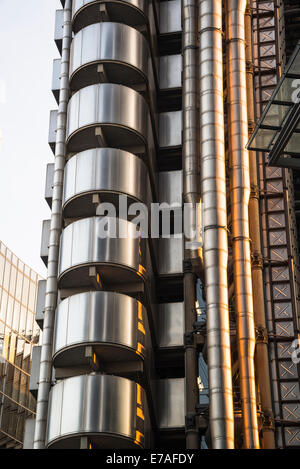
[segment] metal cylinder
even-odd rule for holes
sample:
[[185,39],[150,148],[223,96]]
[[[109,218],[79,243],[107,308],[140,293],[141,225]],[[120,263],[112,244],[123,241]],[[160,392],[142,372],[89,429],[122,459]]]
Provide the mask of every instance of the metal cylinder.
[[[197,37],[197,0],[182,0],[182,8],[183,34],[182,38],[183,72],[183,169],[184,202],[190,205],[189,233],[185,256],[187,260],[200,258],[199,246],[196,245],[199,241],[198,213],[200,197],[199,182],[199,140],[198,123],[199,119],[198,102]],[[195,422],[196,405],[199,401],[197,386],[197,380],[198,374],[197,370],[198,356],[194,340],[189,341],[185,340],[185,378],[186,398],[185,402],[186,422],[186,449],[199,449],[199,437]],[[186,336],[193,336],[193,326],[196,319],[196,311],[195,307],[196,297],[196,276],[189,270],[184,275],[185,326]]]
[[246,0],[226,0],[227,72],[228,100],[228,132],[231,172],[230,191],[232,218],[232,240],[237,330],[240,382],[240,387],[243,417],[244,447],[248,449],[258,449],[259,447],[254,360],[255,340],[251,267],[251,259],[249,233],[249,219],[248,212],[250,192],[249,161],[249,155],[246,146],[248,138],[247,94],[246,83],[245,38],[245,20]]
[[60,94],[57,121],[55,160],[51,219],[47,277],[42,349],[41,356],[36,418],[36,422],[34,440],[34,449],[41,449],[45,448],[45,443],[49,395],[51,383],[52,369],[52,349],[55,311],[57,300],[57,278],[60,236],[61,232],[63,183],[66,152],[66,131],[67,109],[69,97],[69,71],[70,47],[72,35],[71,22],[71,14],[72,0],[66,0],[64,12],[63,34],[60,85]]
[[199,0],[199,19],[200,41],[199,67],[200,85],[201,161],[202,198],[204,207],[204,258],[207,310],[207,345],[209,380],[210,396],[210,426],[212,445],[214,449],[234,449],[234,425],[232,387],[229,319],[227,270],[228,256],[225,161],[224,123],[223,82],[222,30],[222,0]]
[[[249,205],[249,224],[251,243],[252,265],[252,281],[254,294],[253,300],[255,327],[259,338],[256,343],[255,356],[255,368],[257,377],[261,407],[264,417],[262,432],[264,449],[275,449],[274,420],[274,416],[272,406],[272,402],[269,361],[264,291],[263,268],[263,262],[261,248],[260,213],[257,160],[257,156],[255,152],[249,152],[249,164],[251,191]],[[252,12],[251,1],[248,0],[245,19],[246,51],[246,69],[247,91],[248,123],[249,133],[251,134],[254,128],[255,122],[254,99],[253,74],[252,31]]]

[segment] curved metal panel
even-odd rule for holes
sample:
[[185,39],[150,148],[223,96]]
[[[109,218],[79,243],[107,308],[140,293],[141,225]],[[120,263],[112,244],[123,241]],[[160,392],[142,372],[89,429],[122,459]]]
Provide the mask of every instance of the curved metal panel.
[[106,79],[111,83],[120,83],[128,85],[136,84],[146,82],[148,73],[149,50],[147,42],[143,35],[135,29],[126,25],[117,23],[106,22],[93,24],[83,29],[76,34],[71,45],[70,66],[71,88],[75,90],[95,83],[99,83],[99,78],[98,63],[104,63]]
[[66,379],[61,381],[52,388],[50,395],[47,437],[47,446],[54,448],[80,448],[80,436],[87,436],[93,448],[136,448],[143,446],[144,436],[144,390],[133,381],[123,378],[109,375],[91,374]]
[[104,202],[108,201],[117,204],[118,194],[123,194],[127,195],[129,199],[141,202],[147,204],[150,199],[149,179],[147,167],[139,157],[128,152],[112,148],[101,148],[88,150],[74,155],[67,163],[65,169],[64,196],[63,200],[64,214],[66,218],[74,218],[94,215],[95,211],[95,206],[92,202],[91,193],[101,193],[101,201]]
[[[73,19],[73,30],[76,32],[86,26],[108,18],[112,21],[121,22],[135,27],[146,24],[148,21],[148,0],[79,0],[73,0],[73,7],[72,15]],[[100,9],[100,3],[105,4],[106,9],[101,16]]]
[[[145,145],[147,140],[147,136],[149,113],[147,104],[143,97],[137,92],[130,88],[117,84],[104,83],[86,87],[78,91],[71,97],[68,108],[67,139],[69,151],[80,151],[99,146],[115,147],[117,142],[118,147],[123,149]],[[96,135],[95,129],[100,126],[103,133]]]
[[59,270],[60,287],[91,286],[88,266],[99,266],[99,271],[100,279],[103,283],[116,284],[135,281],[145,278],[145,239],[139,239],[137,236],[136,225],[127,221],[112,217],[94,217],[76,221],[63,230],[61,239]]
[[141,303],[129,296],[112,292],[99,291],[76,294],[62,301],[57,308],[53,351],[54,359],[54,366],[68,366],[77,365],[84,361],[84,345],[91,345],[100,362],[134,360],[144,358],[145,338],[145,330],[144,326],[145,310]]

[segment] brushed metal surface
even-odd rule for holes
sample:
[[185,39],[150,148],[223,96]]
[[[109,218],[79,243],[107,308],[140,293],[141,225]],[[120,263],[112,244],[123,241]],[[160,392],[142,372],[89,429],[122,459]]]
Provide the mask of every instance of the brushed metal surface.
[[[144,390],[133,381],[120,377],[97,374],[90,374],[66,379],[59,382],[52,389],[50,395],[47,440],[47,446],[55,448],[75,448],[80,446],[79,436],[89,436],[92,446],[106,448],[137,448],[140,446],[133,443],[137,440],[137,430],[144,434],[144,421],[136,415],[140,395],[143,407],[144,400]],[[143,437],[139,445],[143,447]]]
[[[67,137],[68,146],[70,151],[81,151],[94,147],[115,146],[117,142],[119,148],[125,149],[134,146],[146,145],[149,128],[149,110],[146,102],[140,94],[132,89],[118,84],[103,83],[86,87],[78,91],[71,97],[68,108]],[[95,127],[101,126],[104,134],[104,141],[100,141],[95,135]],[[88,129],[88,133],[83,131]]]
[[158,424],[160,429],[181,428],[185,426],[185,399],[184,378],[177,378],[175,379],[162,379],[157,381],[157,389],[158,397],[157,401],[158,405]]
[[[62,233],[61,240],[59,267],[59,277],[62,279],[69,269],[79,268],[81,266],[98,265],[107,266],[107,270],[101,272],[104,285],[106,280],[113,283],[118,282],[130,282],[133,278],[136,281],[144,278],[145,274],[145,239],[136,238],[136,226],[132,223],[125,220],[117,219],[110,217],[106,217],[105,228],[108,234],[105,238],[100,238],[100,230],[103,217],[93,217],[74,222],[65,228]],[[80,273],[71,281],[79,282],[79,285],[84,285],[87,280],[88,272],[84,273]],[[123,238],[114,237],[115,234],[118,236],[118,231],[114,233],[114,228],[117,222],[124,234]],[[127,268],[132,272],[131,277]],[[72,282],[70,286],[76,286]]]
[[124,0],[120,1],[112,0],[74,0],[73,3],[72,15],[73,19],[73,28],[75,32],[88,25],[99,22],[101,20],[100,11],[100,4],[104,3],[110,20],[113,21],[125,23],[132,26],[139,26],[148,22],[148,0]]
[[170,112],[159,113],[159,144],[161,148],[181,146],[182,142],[182,111],[174,111]]
[[[100,362],[105,361],[123,361],[140,359],[143,355],[143,348],[141,353],[137,353],[138,347],[138,342],[145,348],[145,334],[140,331],[144,326],[144,321],[146,312],[142,304],[132,297],[114,292],[88,292],[74,295],[62,301],[57,308],[56,316],[53,351],[54,361],[54,366],[63,366],[78,365],[84,356],[83,345],[92,345]],[[118,346],[124,346],[123,350]]]
[[182,30],[181,21],[181,0],[167,0],[169,1],[164,1],[159,4],[160,10],[160,34],[166,34],[170,33],[179,32]]
[[163,172],[159,172],[159,199],[160,203],[165,202],[169,204],[175,204],[182,207],[183,202],[182,198],[183,188],[182,171],[165,171]]
[[159,239],[159,275],[169,276],[170,275],[179,275],[183,273],[183,239],[171,237],[169,238],[163,238]]
[[124,24],[105,22],[93,24],[81,30],[74,36],[71,47],[70,64],[70,71],[71,89],[77,89],[99,82],[98,64],[103,63],[107,77],[107,81],[114,83],[131,84],[135,84],[147,81],[149,57],[149,48],[146,40],[142,34],[135,29]]
[[175,88],[181,88],[182,84],[182,75],[181,77],[182,69],[182,57],[179,53],[178,55],[169,55],[160,57],[160,65],[159,80],[160,88],[165,90]]
[[92,198],[90,194],[95,192],[101,194],[101,201],[108,201],[118,204],[118,194],[123,194],[128,196],[132,200],[138,201],[146,204],[151,200],[148,172],[147,168],[143,161],[138,157],[128,152],[112,148],[101,148],[88,150],[75,155],[66,163],[65,172],[64,191],[63,204],[65,216],[75,218],[81,216],[93,215],[95,212],[95,207],[92,203]]
[[183,346],[184,342],[183,340],[184,332],[184,303],[181,302],[177,303],[168,303],[159,305],[159,326],[158,341],[159,347],[165,348],[168,347],[174,347]]

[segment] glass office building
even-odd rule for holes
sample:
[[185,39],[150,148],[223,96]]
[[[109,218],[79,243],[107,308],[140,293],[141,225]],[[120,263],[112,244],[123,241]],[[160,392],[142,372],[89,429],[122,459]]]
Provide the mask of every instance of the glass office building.
[[35,320],[35,310],[37,290],[39,275],[25,264],[0,241],[0,369],[0,448],[21,448],[23,444],[24,426],[26,418],[34,416],[36,404],[35,399],[29,391],[29,386],[32,349],[33,345],[38,344],[40,339],[40,330]]

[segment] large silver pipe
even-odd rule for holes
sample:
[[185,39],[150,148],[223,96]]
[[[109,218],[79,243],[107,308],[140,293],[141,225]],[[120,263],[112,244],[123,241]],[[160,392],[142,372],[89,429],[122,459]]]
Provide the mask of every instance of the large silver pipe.
[[66,131],[67,109],[69,97],[69,71],[70,49],[72,36],[71,17],[71,12],[72,0],[66,0],[64,11],[64,16],[62,50],[60,85],[60,93],[57,123],[54,175],[52,207],[48,259],[48,264],[43,335],[37,404],[36,422],[34,440],[34,449],[45,449],[45,443],[49,395],[51,383],[52,369],[52,348],[55,310],[57,302],[57,279],[59,248],[59,244],[62,226],[62,203],[64,172],[66,153]]
[[[183,67],[183,111],[182,115],[183,123],[183,172],[184,202],[191,205],[189,224],[190,231],[189,240],[190,244],[185,251],[185,260],[196,260],[200,258],[199,249],[196,244],[199,240],[199,228],[197,224],[197,212],[199,208],[200,191],[199,176],[199,138],[198,125],[199,117],[198,102],[199,98],[198,91],[197,42],[197,0],[182,0],[182,14],[183,28],[182,45]],[[185,382],[186,396],[185,401],[186,423],[191,416],[191,422],[195,421],[196,406],[199,401],[198,396],[197,382],[198,354],[194,341],[186,341],[185,350]],[[196,320],[196,310],[195,306],[196,298],[196,277],[190,270],[184,273],[185,328],[185,333],[193,335],[193,325]],[[186,425],[186,449],[199,449],[199,437],[196,425]],[[193,240],[193,233],[197,234]]]
[[204,206],[204,258],[207,310],[207,342],[210,400],[210,427],[213,449],[234,449],[234,423],[232,385],[230,342],[227,265],[228,259],[225,160],[224,124],[222,32],[222,0],[199,0],[200,56],[200,112],[201,134],[201,162],[202,198]]
[[183,30],[182,46],[183,66],[183,90],[182,103],[183,109],[182,113],[183,125],[183,181],[184,203],[190,204],[191,208],[189,212],[189,232],[188,257],[195,259],[200,259],[201,254],[199,249],[200,235],[200,217],[199,212],[200,208],[200,169],[199,152],[200,148],[199,125],[199,109],[197,51],[197,0],[182,0]]
[[257,415],[254,357],[255,345],[255,336],[251,268],[251,259],[249,233],[249,221],[248,212],[250,193],[249,156],[246,146],[248,138],[247,95],[246,80],[245,37],[245,14],[247,0],[226,0],[227,72],[228,100],[228,134],[231,163],[231,182],[230,187],[232,218],[232,238],[235,292],[237,327],[238,350],[240,378],[240,387],[243,416],[244,440],[244,447],[248,449],[259,448],[259,439]]

